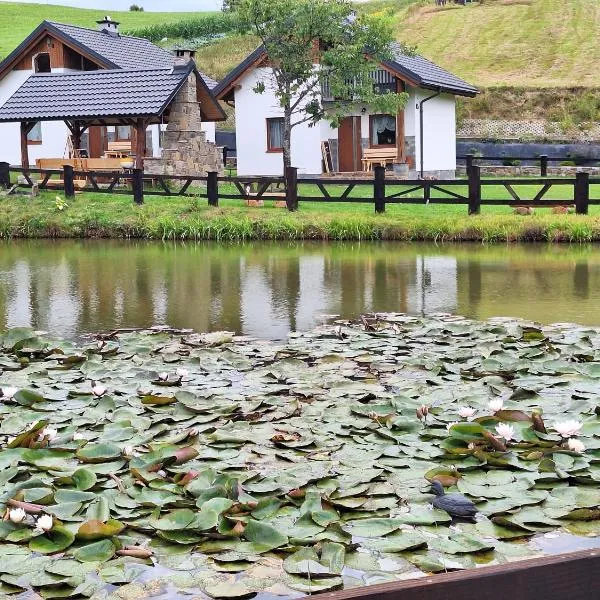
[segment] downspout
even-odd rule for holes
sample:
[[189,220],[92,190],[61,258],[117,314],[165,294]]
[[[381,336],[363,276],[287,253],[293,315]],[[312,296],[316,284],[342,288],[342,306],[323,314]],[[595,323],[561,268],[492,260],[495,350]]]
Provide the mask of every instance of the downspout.
[[420,101],[418,106],[420,114],[419,116],[420,118],[420,178],[423,179],[424,177],[424,148],[423,133],[424,129],[423,110],[423,104],[428,101],[440,95],[441,93],[441,89],[434,94]]

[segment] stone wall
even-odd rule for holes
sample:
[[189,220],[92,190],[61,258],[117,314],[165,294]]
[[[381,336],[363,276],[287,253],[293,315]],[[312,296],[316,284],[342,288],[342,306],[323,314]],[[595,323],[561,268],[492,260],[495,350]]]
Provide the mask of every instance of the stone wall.
[[222,153],[216,145],[207,141],[205,132],[201,130],[201,116],[200,105],[197,99],[197,87],[196,74],[192,72],[187,81],[177,95],[171,106],[168,125],[162,140],[162,158],[146,158],[145,163],[145,171],[150,174],[175,175],[195,175],[204,176],[210,171],[216,171],[223,175]]

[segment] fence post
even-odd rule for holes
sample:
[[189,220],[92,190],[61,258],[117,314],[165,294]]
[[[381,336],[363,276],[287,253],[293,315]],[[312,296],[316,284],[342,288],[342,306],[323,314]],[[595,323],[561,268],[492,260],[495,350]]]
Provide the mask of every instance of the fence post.
[[218,172],[210,171],[207,175],[207,190],[208,206],[218,207]]
[[468,215],[475,215],[480,214],[481,196],[481,175],[479,166],[473,165],[468,172],[468,186],[469,198]]
[[542,177],[546,177],[547,175],[548,163],[548,156],[546,155],[540,155],[540,172]]
[[467,175],[474,164],[475,155],[474,153],[470,153],[466,155],[466,169]]
[[286,167],[285,172],[286,198],[287,209],[290,211],[295,211],[298,207],[297,171],[297,168],[293,167]]
[[374,191],[375,213],[385,213],[385,180],[386,174],[384,166],[374,166]]
[[581,214],[588,215],[589,193],[589,173],[585,172],[577,172],[574,188],[574,197],[576,214]]
[[71,199],[75,197],[74,174],[74,167],[66,163],[63,167],[63,171],[64,189],[65,197]]
[[0,186],[10,187],[10,164],[7,162],[0,162]]
[[144,184],[143,179],[144,173],[143,169],[135,168],[132,171],[132,176],[131,180],[133,193],[134,201],[137,205],[142,205],[144,202]]

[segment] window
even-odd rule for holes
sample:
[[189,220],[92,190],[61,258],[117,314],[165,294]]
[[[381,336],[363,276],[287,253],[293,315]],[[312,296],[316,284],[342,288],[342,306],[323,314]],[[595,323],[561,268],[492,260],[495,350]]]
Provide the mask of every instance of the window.
[[37,145],[42,144],[42,125],[39,121],[28,134],[27,141],[28,145]]
[[34,69],[35,73],[51,73],[50,55],[47,53],[40,53],[35,56],[34,61]]
[[284,118],[269,118],[267,121],[267,152],[283,152]]
[[370,142],[372,147],[379,146],[396,146],[396,117],[392,115],[371,115],[370,120],[370,131],[371,129]]
[[127,141],[131,140],[131,126],[116,126],[116,141]]

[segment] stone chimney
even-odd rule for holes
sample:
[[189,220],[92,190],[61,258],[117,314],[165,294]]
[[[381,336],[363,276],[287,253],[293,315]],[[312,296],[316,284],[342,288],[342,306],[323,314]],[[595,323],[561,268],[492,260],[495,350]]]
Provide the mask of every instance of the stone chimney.
[[[169,121],[162,137],[162,149],[161,158],[145,158],[145,173],[167,175],[194,175],[205,176],[207,172],[212,171],[223,172],[222,153],[215,144],[207,141],[205,132],[201,128],[201,111],[197,93],[197,77],[196,72],[192,71],[181,89],[176,96],[170,108]],[[188,65],[191,57],[176,57],[176,60],[184,59]],[[184,68],[175,66],[175,69]]]
[[189,64],[189,63],[195,59],[196,51],[191,49],[175,49],[174,68],[177,69],[182,68],[186,68]]
[[119,22],[113,21],[110,16],[106,15],[102,20],[97,21],[99,31],[115,37],[119,37]]

